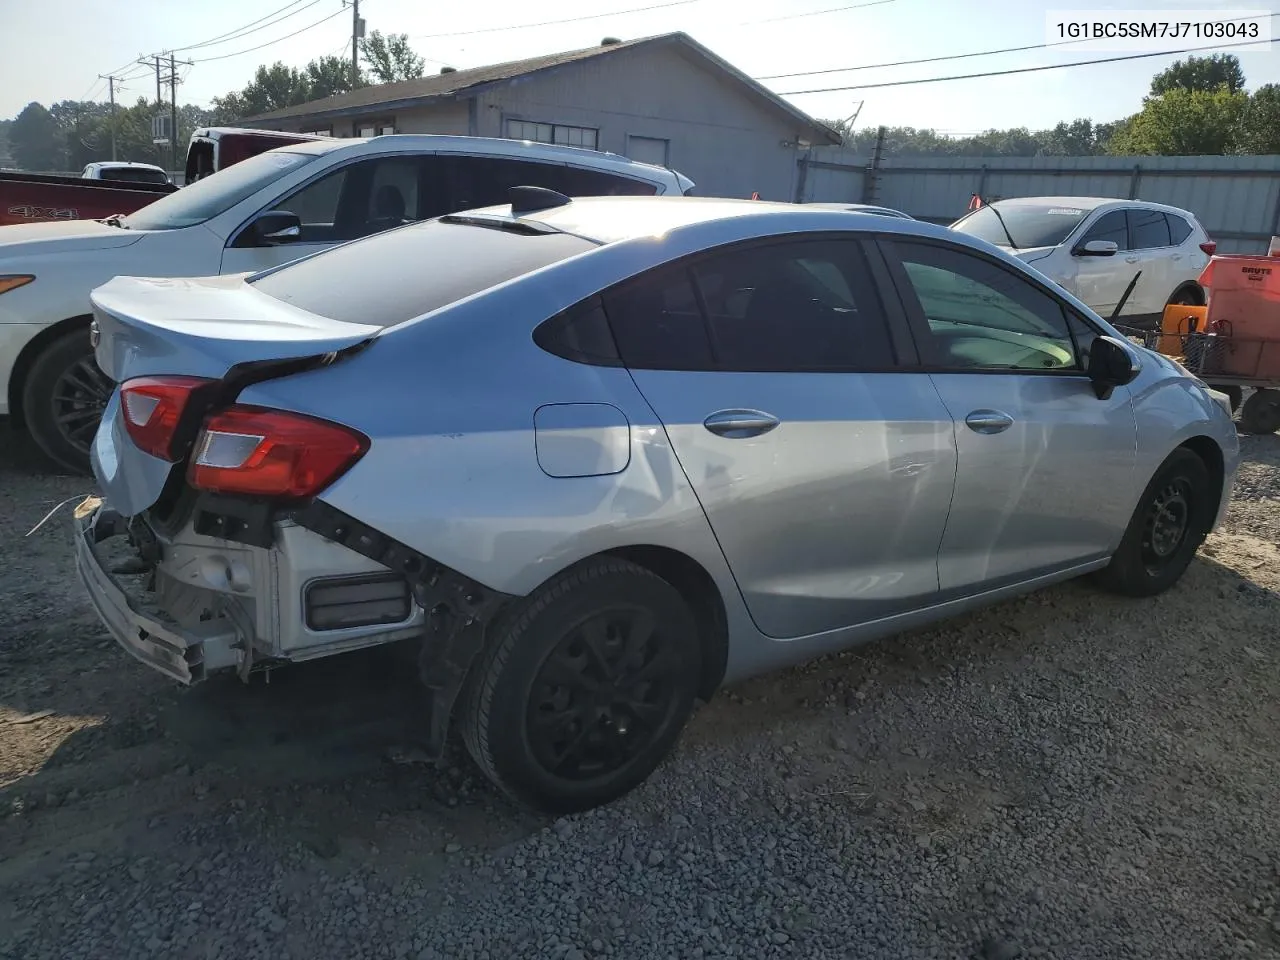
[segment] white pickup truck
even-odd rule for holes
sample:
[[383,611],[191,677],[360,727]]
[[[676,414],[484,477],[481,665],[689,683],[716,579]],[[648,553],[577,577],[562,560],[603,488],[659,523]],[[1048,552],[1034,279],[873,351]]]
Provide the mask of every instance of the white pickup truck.
[[44,451],[59,464],[78,473],[88,470],[88,449],[113,386],[96,365],[89,337],[89,292],[116,276],[192,277],[255,272],[391,227],[462,210],[505,203],[510,186],[540,186],[571,196],[687,194],[693,181],[669,169],[635,162],[621,156],[576,148],[507,140],[425,135],[391,135],[366,139],[327,139],[288,145],[251,157],[123,216],[96,221],[50,222],[0,227],[0,414],[25,427]]

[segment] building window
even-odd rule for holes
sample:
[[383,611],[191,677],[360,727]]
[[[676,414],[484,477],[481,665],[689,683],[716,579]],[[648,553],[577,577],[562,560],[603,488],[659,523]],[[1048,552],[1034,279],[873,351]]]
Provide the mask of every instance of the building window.
[[666,167],[669,162],[669,141],[664,139],[633,135],[628,135],[627,157],[634,161]]
[[506,123],[507,138],[545,143],[597,149],[598,130],[590,128],[508,119]]
[[332,136],[332,126],[325,126],[323,127],[316,127],[306,128],[300,131],[301,133],[309,135]]
[[369,138],[384,135],[390,135],[396,133],[394,121],[385,119],[372,121],[357,121],[355,125],[355,136],[362,138]]

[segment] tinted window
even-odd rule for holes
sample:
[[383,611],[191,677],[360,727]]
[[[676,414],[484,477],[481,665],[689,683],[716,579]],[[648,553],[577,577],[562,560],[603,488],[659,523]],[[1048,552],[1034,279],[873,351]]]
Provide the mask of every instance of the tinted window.
[[1081,223],[1089,211],[1077,207],[1017,202],[1002,202],[981,208],[954,225],[953,229],[979,238],[999,246],[1010,247],[1010,236],[1014,246],[1020,249],[1059,245]]
[[858,244],[846,241],[806,241],[745,247],[695,261],[687,268],[667,268],[632,284],[606,299],[606,307],[624,363],[639,368],[777,371],[872,370],[893,368],[894,358],[883,312],[870,280]]
[[1174,245],[1179,245],[1183,243],[1192,232],[1192,227],[1183,217],[1171,214],[1166,214],[1166,218],[1170,231],[1170,242]]
[[703,370],[715,367],[704,319],[699,308],[689,272],[683,266],[654,270],[617,288],[604,298],[605,308],[621,356],[627,365],[639,369]]
[[474,226],[431,221],[399,230],[389,231],[306,258],[251,280],[257,290],[316,314],[347,322],[390,327],[527,273],[595,248],[592,242],[563,233],[531,234]]
[[581,363],[616,366],[621,362],[600,297],[594,297],[544,322],[534,332],[535,343],[548,352]]
[[560,169],[561,183],[560,192],[572,197],[605,196],[654,196],[658,189],[652,184],[595,170],[571,167],[565,167]]
[[273,151],[249,158],[162,197],[128,216],[125,221],[131,229],[152,230],[176,229],[201,223],[224,212],[272,182],[317,159],[319,155]]
[[1171,246],[1169,225],[1163,212],[1141,209],[1133,209],[1128,212],[1133,249],[1145,249]]
[[[421,219],[419,189],[421,159],[389,157],[362,161],[342,167],[316,180],[281,200],[270,209],[295,213],[302,222],[301,243],[335,243],[355,239]],[[242,233],[236,245],[252,244],[252,237]]]
[[932,245],[894,242],[927,323],[931,344],[931,361],[952,369],[1001,369],[1042,370],[1078,368],[1073,342],[1061,307],[1055,299],[1011,271],[970,254]]
[[655,195],[656,186],[602,172],[528,160],[462,156],[437,157],[436,167],[444,176],[444,191],[437,202],[444,208],[440,212],[452,212],[508,204],[508,190],[515,186],[537,186],[555,190],[571,197],[621,195]]
[[104,168],[101,173],[101,178],[112,181],[125,182],[164,184],[168,182],[167,174],[159,170],[151,170],[144,168],[121,168]]
[[1116,210],[1105,214],[1089,227],[1082,239],[1082,243],[1094,241],[1110,241],[1116,243],[1119,251],[1128,250],[1127,220],[1124,211]]

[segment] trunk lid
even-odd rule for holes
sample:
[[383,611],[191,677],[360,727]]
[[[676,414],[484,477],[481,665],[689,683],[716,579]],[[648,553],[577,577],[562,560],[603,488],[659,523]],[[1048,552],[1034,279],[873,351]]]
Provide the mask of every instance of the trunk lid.
[[[306,311],[254,290],[242,274],[222,277],[165,279],[118,277],[92,291],[96,362],[118,384],[137,377],[176,375],[227,381],[229,391],[242,376],[258,381],[296,370],[298,361],[332,355],[365,343],[382,330],[378,327],[332,320]],[[106,409],[90,453],[94,474],[113,507],[131,517],[154,505],[176,465],[141,451],[132,441],[125,426],[118,386]]]

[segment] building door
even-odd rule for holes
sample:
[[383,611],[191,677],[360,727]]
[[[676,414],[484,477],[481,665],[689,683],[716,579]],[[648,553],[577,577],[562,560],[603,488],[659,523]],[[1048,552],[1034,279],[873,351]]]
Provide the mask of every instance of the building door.
[[669,140],[663,139],[632,135],[628,135],[627,156],[634,161],[667,167],[669,160]]

